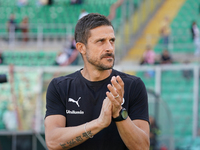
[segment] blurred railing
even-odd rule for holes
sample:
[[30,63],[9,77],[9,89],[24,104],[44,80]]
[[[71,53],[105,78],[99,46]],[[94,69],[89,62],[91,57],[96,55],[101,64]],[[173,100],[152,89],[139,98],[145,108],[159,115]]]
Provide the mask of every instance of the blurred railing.
[[[16,32],[14,26],[12,26],[10,31],[8,33],[8,31],[5,25],[0,25],[0,48],[3,49],[13,49],[23,47],[21,46],[27,47],[32,44],[33,48],[31,49],[39,50],[43,49],[45,47],[51,48],[55,43],[56,46],[61,45],[65,45],[68,39],[70,42],[71,37],[73,37],[73,32],[74,26],[73,26],[69,24],[68,25],[62,24],[37,24],[39,25],[33,24],[29,24],[27,33],[23,33],[23,31],[19,29]],[[26,36],[28,40],[26,42]]]
[[[194,48],[194,44],[190,36],[185,36],[182,34],[173,35],[169,35],[169,43],[167,45],[162,42],[162,38],[161,36],[157,34],[158,35],[152,35],[148,34],[150,35],[146,35],[146,42],[141,44],[146,45],[152,45],[155,43],[151,42],[155,39],[159,39],[158,40],[155,46],[160,49],[167,49],[171,52],[177,53],[181,52],[183,53],[187,52],[191,53]],[[176,50],[179,49],[186,49],[182,51],[180,51],[182,50],[178,51]]]

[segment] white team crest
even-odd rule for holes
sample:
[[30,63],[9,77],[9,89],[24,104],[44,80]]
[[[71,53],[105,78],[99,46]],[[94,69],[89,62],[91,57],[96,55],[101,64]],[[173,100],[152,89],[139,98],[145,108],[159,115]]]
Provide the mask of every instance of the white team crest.
[[71,98],[68,99],[68,103],[69,102],[75,103],[78,107],[80,107],[79,103],[78,103],[81,98],[80,96],[77,101]]

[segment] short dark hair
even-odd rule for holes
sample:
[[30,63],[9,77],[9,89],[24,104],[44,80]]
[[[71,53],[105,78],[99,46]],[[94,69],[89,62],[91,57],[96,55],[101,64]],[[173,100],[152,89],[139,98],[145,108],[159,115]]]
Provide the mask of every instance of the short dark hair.
[[87,41],[90,36],[90,30],[100,26],[106,25],[107,26],[111,26],[113,27],[111,23],[106,16],[96,13],[91,13],[81,18],[76,25],[75,30],[75,36],[74,34],[75,40],[76,42],[80,42],[86,45],[87,43]]

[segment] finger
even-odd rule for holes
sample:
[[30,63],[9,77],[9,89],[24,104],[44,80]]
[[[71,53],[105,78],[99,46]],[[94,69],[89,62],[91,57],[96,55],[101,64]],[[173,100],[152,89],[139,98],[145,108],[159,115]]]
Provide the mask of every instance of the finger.
[[124,89],[124,83],[120,76],[117,76],[116,79],[118,83],[121,87],[121,89]]
[[110,92],[106,92],[106,94],[108,98],[114,106],[115,107],[119,107],[121,105],[120,98],[119,100],[116,98],[114,98],[112,93]]
[[109,84],[108,85],[107,87],[109,90],[113,95],[113,96],[117,96],[118,94],[115,87],[113,85]]
[[112,104],[108,98],[105,98],[103,102],[100,115],[97,121],[98,121],[99,125],[100,123],[102,127],[106,127],[109,126],[110,122],[111,124],[112,110]]
[[121,103],[114,98],[113,97],[111,93],[110,92],[106,92],[107,97],[108,97],[112,104],[112,115],[116,116],[114,115],[119,114],[119,110],[120,112],[122,105],[121,107]]
[[118,101],[118,102],[117,104],[114,105],[118,105],[119,102],[120,103],[122,103],[122,96],[123,98],[122,93],[124,92],[120,91],[118,92],[115,87],[114,87],[110,84],[109,83],[108,88],[110,92],[107,96],[108,96],[110,100],[114,101]]
[[122,93],[121,92],[121,97],[125,96],[124,95],[124,83],[120,76],[118,75],[116,78],[117,81],[121,88],[120,90]]
[[108,98],[105,98],[103,102],[103,103],[101,111],[101,116],[109,115],[108,116],[110,115],[111,117],[112,111],[112,104]]
[[117,96],[118,95],[118,89],[121,87],[118,87],[119,85],[116,80],[116,78],[114,75],[111,79],[111,83],[108,87],[110,91],[114,94],[117,93],[117,94],[112,96]]
[[103,102],[103,108],[107,109],[111,109],[112,105],[112,103],[110,101],[108,97],[106,97]]
[[122,91],[121,90],[121,87],[119,83],[118,84],[117,79],[114,75],[111,80],[111,82],[113,86],[117,91],[118,92]]

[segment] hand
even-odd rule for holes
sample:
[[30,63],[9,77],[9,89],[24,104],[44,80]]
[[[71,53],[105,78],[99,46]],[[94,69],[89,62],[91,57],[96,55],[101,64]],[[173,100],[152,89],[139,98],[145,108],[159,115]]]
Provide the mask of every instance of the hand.
[[103,103],[100,115],[97,120],[98,124],[103,128],[105,128],[109,126],[111,122],[112,116],[112,104],[110,100],[109,101],[108,97],[106,97],[103,102]]
[[117,77],[113,76],[111,80],[112,86],[111,84],[107,84],[109,85],[107,86],[110,92],[106,92],[107,97],[108,97],[112,104],[112,117],[115,118],[119,116],[119,113],[122,108],[121,103],[122,105],[124,93],[124,83],[122,79],[118,75]]

